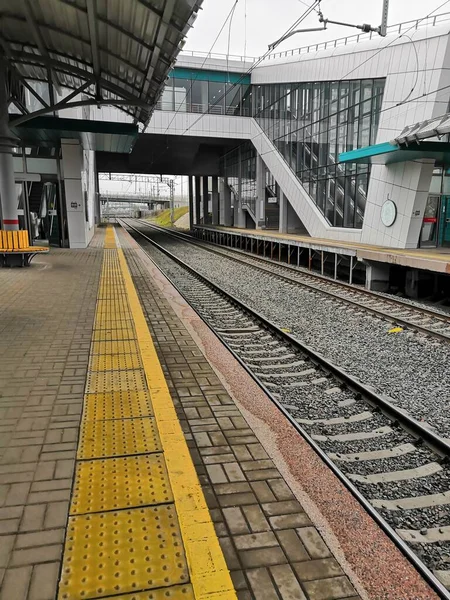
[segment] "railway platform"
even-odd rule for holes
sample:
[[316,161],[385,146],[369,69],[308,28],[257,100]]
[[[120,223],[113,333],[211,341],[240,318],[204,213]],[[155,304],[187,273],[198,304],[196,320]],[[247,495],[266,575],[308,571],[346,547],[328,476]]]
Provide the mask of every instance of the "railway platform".
[[450,272],[450,248],[438,248],[398,249],[353,242],[315,238],[305,235],[289,233],[282,233],[272,230],[260,230],[208,225],[195,225],[194,230],[200,239],[226,246],[237,248],[277,260],[304,267],[330,277],[353,283],[365,284],[367,289],[384,292],[394,288],[413,298],[427,297],[438,292],[448,297],[448,276]]
[[214,336],[125,231],[111,226],[99,229],[87,250],[56,250],[36,258],[28,270],[0,270],[0,416],[0,600],[73,600],[89,599],[158,600],[168,598],[331,600],[437,598],[417,573],[282,416],[234,358],[219,346]]
[[278,244],[295,246],[297,248],[321,252],[326,252],[353,257],[357,260],[367,260],[432,271],[438,273],[450,273],[450,248],[435,248],[397,249],[360,243],[316,238],[305,235],[289,233],[281,233],[271,230],[256,230],[222,226],[196,225],[195,228],[199,230],[205,229],[205,235],[211,236],[212,232],[236,236],[243,239],[245,245],[247,237],[262,240],[276,245],[278,251]]

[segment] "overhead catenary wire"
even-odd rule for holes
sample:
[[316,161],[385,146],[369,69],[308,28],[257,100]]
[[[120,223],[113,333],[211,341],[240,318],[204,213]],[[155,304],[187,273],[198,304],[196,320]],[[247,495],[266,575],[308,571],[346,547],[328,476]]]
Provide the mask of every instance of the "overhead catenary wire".
[[[410,98],[417,84],[418,76],[418,68],[416,68],[416,81],[413,87],[406,97],[406,98],[396,104],[379,111],[379,115],[419,99],[444,90],[449,88],[450,86],[445,86],[417,96]],[[381,52],[390,46],[404,36],[410,38],[408,34],[413,29],[417,27],[415,23],[406,31],[401,33],[371,56],[342,76],[337,82],[340,83],[356,70],[377,56]],[[272,126],[267,130],[263,130],[245,142],[252,142],[262,135],[268,136],[271,131],[277,124],[275,121]],[[420,19],[418,19],[416,23],[419,23],[427,19],[444,6],[450,2],[450,0],[447,0],[432,11]],[[340,126],[336,118],[336,125],[325,130],[320,134],[326,134],[336,129]],[[341,113],[359,104],[355,103],[332,114],[337,116]],[[276,148],[262,154],[261,157],[274,152],[279,152]],[[413,45],[418,62],[418,57],[417,50],[414,44]],[[273,106],[273,102],[270,106],[264,108],[264,110]],[[373,100],[373,95],[372,97],[366,100]],[[286,96],[289,92],[287,92],[282,98]],[[397,116],[405,113],[399,113]],[[256,119],[259,116],[255,115]],[[311,126],[313,122],[308,125]],[[303,128],[299,127],[298,130]]]

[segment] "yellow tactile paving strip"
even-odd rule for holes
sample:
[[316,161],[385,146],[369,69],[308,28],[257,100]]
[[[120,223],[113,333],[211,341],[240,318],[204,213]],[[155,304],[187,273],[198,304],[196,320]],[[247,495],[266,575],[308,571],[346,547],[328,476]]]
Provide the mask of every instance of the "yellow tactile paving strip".
[[113,227],[106,231],[104,259],[99,290],[77,457],[77,463],[64,554],[58,600],[106,599],[125,600],[201,599],[236,600],[236,595],[178,419],[167,386],[123,252],[117,247]]

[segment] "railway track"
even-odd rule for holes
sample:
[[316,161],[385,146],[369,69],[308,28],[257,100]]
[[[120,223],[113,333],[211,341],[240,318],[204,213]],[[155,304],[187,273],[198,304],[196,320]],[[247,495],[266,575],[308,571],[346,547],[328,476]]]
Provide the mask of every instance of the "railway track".
[[211,244],[193,239],[190,235],[172,231],[139,220],[140,225],[160,231],[174,238],[197,246],[212,253],[217,254],[267,273],[280,280],[303,287],[315,294],[330,297],[338,303],[349,305],[356,310],[364,310],[378,317],[389,321],[396,325],[413,330],[446,342],[450,341],[450,316],[432,309],[412,304],[397,298],[389,298],[381,294],[341,282],[337,282],[317,274],[307,273],[295,267],[275,262],[266,258],[250,255],[240,250],[214,247]]
[[139,243],[158,267],[265,391],[272,400],[421,573],[441,598],[450,599],[450,470],[448,466],[450,443],[362,383],[343,371],[222,289],[129,222],[120,222]]

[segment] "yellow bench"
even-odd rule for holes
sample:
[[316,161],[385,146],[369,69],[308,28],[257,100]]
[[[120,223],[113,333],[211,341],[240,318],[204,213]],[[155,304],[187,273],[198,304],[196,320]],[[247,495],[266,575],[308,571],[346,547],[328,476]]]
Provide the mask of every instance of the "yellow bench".
[[32,259],[37,253],[48,253],[48,247],[36,246],[30,246],[29,241],[29,235],[27,230],[10,231],[0,230],[0,260],[1,266],[29,266]]

